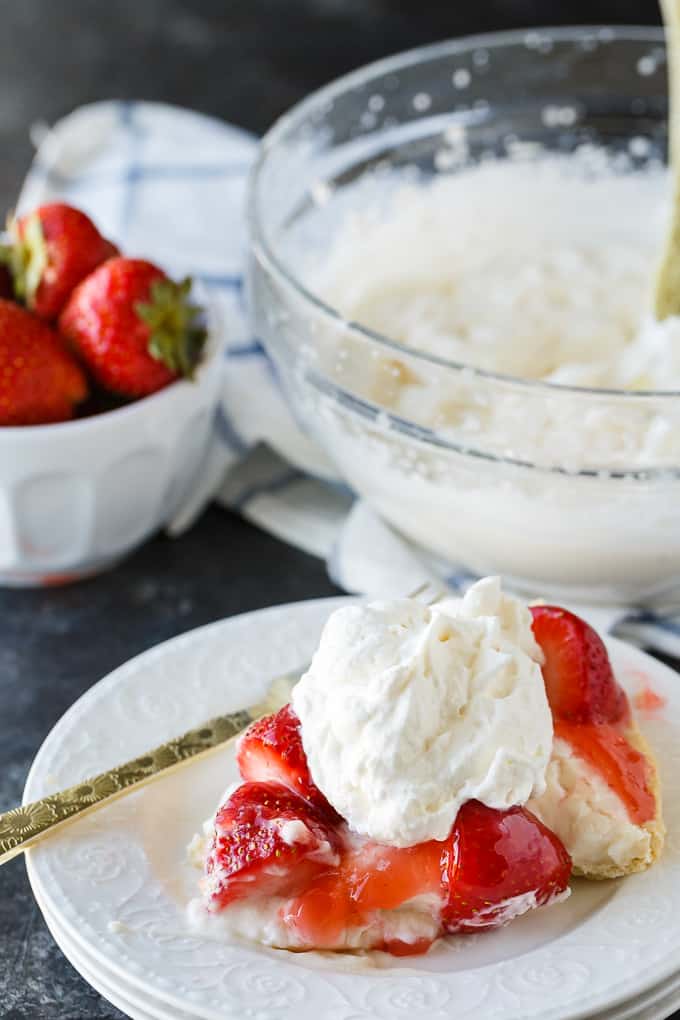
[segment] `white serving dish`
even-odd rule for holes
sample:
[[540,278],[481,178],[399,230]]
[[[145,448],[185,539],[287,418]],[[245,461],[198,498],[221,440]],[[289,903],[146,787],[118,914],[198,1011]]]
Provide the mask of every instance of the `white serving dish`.
[[188,496],[207,450],[220,393],[222,373],[221,346],[211,334],[206,356],[193,381],[179,381],[144,399],[109,412],[58,424],[0,429],[0,585],[23,586],[63,583],[99,572],[128,553],[170,520]]

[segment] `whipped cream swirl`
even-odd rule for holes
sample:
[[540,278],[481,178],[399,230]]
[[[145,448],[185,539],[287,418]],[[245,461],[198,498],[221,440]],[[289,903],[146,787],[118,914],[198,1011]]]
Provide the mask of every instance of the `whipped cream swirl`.
[[313,779],[355,832],[386,844],[402,847],[448,836],[461,805],[474,798],[497,810],[523,804],[545,790],[545,777],[553,740],[552,721],[540,668],[541,653],[532,635],[530,611],[518,601],[502,593],[498,578],[487,578],[473,585],[463,598],[428,607],[412,599],[380,602],[339,609],[329,618],[310,668],[293,691],[292,704],[301,721],[302,739]]

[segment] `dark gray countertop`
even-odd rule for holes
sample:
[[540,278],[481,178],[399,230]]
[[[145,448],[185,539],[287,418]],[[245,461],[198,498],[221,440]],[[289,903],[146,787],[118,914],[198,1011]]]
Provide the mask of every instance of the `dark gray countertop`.
[[[3,4],[0,13],[0,212],[11,205],[31,156],[28,127],[40,120],[50,122],[83,102],[112,97],[157,99],[195,107],[259,132],[304,93],[343,72],[379,56],[438,38],[494,29],[558,23],[650,23],[659,20],[655,0],[573,0],[558,4],[542,0],[484,0],[476,4],[437,0],[143,0],[60,0],[25,0]],[[172,635],[222,617],[261,606],[335,593],[321,563],[273,540],[225,511],[211,509],[187,536],[175,542],[159,536],[111,573],[69,588],[34,591],[0,591],[0,811],[18,802],[31,759],[53,723],[84,690],[121,662]],[[75,973],[52,942],[30,893],[21,860],[0,869],[0,1016],[6,1020],[111,1020],[122,1017]]]

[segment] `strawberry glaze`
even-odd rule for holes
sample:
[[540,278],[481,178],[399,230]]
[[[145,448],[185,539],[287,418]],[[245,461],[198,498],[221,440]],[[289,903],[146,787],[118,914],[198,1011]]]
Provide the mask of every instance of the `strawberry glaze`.
[[[473,800],[464,803],[446,840],[427,840],[409,847],[393,847],[353,834],[312,781],[295,712],[289,705],[251,725],[239,742],[236,759],[244,782],[217,812],[214,838],[207,864],[214,910],[255,891],[282,898],[278,919],[293,935],[294,945],[330,949],[341,946],[347,932],[373,931],[374,946],[398,956],[423,954],[441,934],[497,927],[530,907],[547,904],[566,891],[572,863],[560,840],[526,809],[517,807],[500,812]],[[403,923],[419,925],[412,938],[401,938],[403,929],[384,923],[384,912],[404,910]]]
[[[342,931],[366,925],[376,910],[393,910],[416,896],[432,894],[443,899],[442,876],[442,844],[434,840],[406,849],[400,849],[369,843],[356,849],[347,850],[338,869],[329,870],[286,906],[283,920],[306,944],[329,949],[339,941]],[[385,944],[384,948],[395,955],[417,955],[427,951],[433,940],[419,939],[411,943],[396,940]]]
[[637,692],[634,697],[634,704],[637,709],[646,713],[652,713],[662,710],[666,705],[666,698],[655,691],[646,683]]
[[632,724],[630,705],[626,694],[614,674],[606,647],[596,631],[585,621],[561,607],[540,605],[532,608],[534,635],[544,655],[542,670],[553,719],[555,736],[566,741],[577,755],[592,766],[623,803],[632,822],[639,826],[656,817],[656,801],[651,786],[651,769],[644,754],[634,748],[625,734]]
[[589,763],[623,802],[631,821],[637,825],[642,825],[654,818],[656,811],[655,797],[650,787],[650,767],[645,756],[629,743],[621,726],[603,723],[571,723],[555,720],[555,736],[567,741],[577,755]]

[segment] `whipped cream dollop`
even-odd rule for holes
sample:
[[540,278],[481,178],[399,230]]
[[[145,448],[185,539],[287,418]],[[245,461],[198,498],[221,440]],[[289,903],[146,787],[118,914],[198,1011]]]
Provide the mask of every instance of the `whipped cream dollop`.
[[330,616],[310,667],[293,691],[292,704],[301,722],[302,740],[314,781],[355,832],[386,844],[402,847],[448,836],[461,805],[474,798],[498,810],[525,803],[545,790],[546,770],[552,750],[553,726],[540,668],[541,654],[532,634],[530,611],[518,601],[503,593],[498,578],[486,578],[473,585],[462,600],[448,600],[428,607],[415,600],[387,601],[341,608]]

